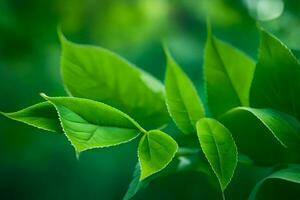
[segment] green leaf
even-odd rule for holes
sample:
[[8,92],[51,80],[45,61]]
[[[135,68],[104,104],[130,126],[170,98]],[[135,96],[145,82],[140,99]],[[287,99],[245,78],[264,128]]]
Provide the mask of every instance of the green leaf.
[[178,127],[183,133],[187,134],[196,133],[196,122],[205,115],[202,103],[193,84],[186,74],[182,70],[177,64],[172,57],[170,53],[166,49],[167,61],[167,68],[165,81],[166,95],[166,101],[169,112],[174,121]]
[[259,52],[259,60],[257,64],[251,89],[250,98],[251,107],[263,108],[265,107],[274,109],[285,112],[294,116],[298,119],[300,119],[300,65],[297,59],[287,47],[276,38],[265,31],[261,29],[261,40]]
[[237,112],[244,111],[249,112],[259,119],[270,131],[274,136],[284,147],[293,149],[297,151],[300,147],[300,124],[298,120],[292,116],[282,112],[271,109],[259,109],[243,107],[239,107],[231,110],[226,113],[230,115],[231,112]]
[[219,181],[222,191],[224,191],[227,186],[230,182],[235,170],[238,161],[237,150],[235,143],[231,135],[230,131],[219,122],[217,120],[208,118],[201,118],[197,123],[197,132],[200,144],[203,151],[205,155],[217,177]]
[[[177,153],[175,154],[177,155],[168,165],[165,169],[147,178],[140,181],[141,172],[139,163],[137,164],[133,174],[133,178],[130,184],[126,193],[123,198],[123,200],[128,200],[133,198],[139,191],[144,189],[153,181],[160,178],[174,174],[175,174],[186,171],[194,171],[202,173],[208,176],[214,175],[211,169],[204,156],[200,155],[199,154],[199,149],[196,153],[194,150],[185,149],[181,149],[179,148]],[[180,150],[185,155],[178,156]],[[186,152],[189,151],[189,153]]]
[[141,181],[139,180],[140,176],[140,168],[139,164],[137,164],[134,171],[133,176],[133,178],[130,184],[129,185],[128,189],[126,193],[123,198],[123,200],[129,200],[133,198],[138,192],[139,191],[144,188],[148,186],[149,182],[151,182],[150,179],[148,179]]
[[112,106],[126,113],[135,119],[146,128],[156,128],[165,124],[169,118],[164,99],[164,87],[160,82],[149,74],[137,68],[132,64],[110,51],[102,48],[88,45],[81,45],[70,42],[61,34],[60,36],[62,45],[61,68],[63,80],[69,93],[76,97],[80,97],[102,102]]
[[[260,181],[254,188],[250,195],[249,200],[264,199],[294,199],[300,195],[300,167],[298,166],[292,166],[292,167],[285,169],[280,170],[274,173]],[[294,193],[291,191],[294,190]]]
[[173,161],[172,161],[169,166],[167,166],[165,170],[159,172],[143,180],[140,180],[141,172],[141,170],[139,164],[137,164],[135,169],[134,171],[133,178],[130,184],[126,193],[123,198],[123,200],[129,200],[133,198],[139,191],[144,189],[154,180],[161,177],[174,173],[178,172],[177,171],[178,164],[179,164],[177,158],[176,160],[174,159],[176,162],[175,161],[175,165]]
[[166,167],[171,161],[175,155],[178,148],[178,146],[175,140],[167,134],[161,131],[157,130],[153,130],[148,132],[141,138],[138,149],[138,153],[139,161],[141,168],[141,172],[140,181],[148,177],[153,174],[158,172]]
[[16,112],[8,113],[0,112],[0,113],[9,118],[41,129],[53,132],[62,132],[62,129],[59,121],[57,112],[52,104],[48,102],[42,102]]
[[230,109],[241,105],[245,106],[249,106],[249,93],[255,67],[255,62],[245,54],[232,46],[220,40],[213,36],[209,26],[207,40],[205,47],[204,58],[204,76],[207,101],[210,111],[214,116],[218,116]]
[[285,113],[271,109],[258,109],[243,107],[239,107],[230,110],[222,116],[220,120],[231,130],[236,141],[240,151],[248,155],[259,164],[267,165],[281,162],[286,159],[285,156],[285,151],[289,150],[298,152],[300,145],[300,124],[298,120],[291,116]]
[[49,100],[56,108],[58,112],[64,132],[78,153],[89,149],[107,147],[116,145],[130,141],[138,136],[141,132],[145,132],[134,120],[124,113],[112,107],[102,103],[91,100],[72,97],[48,97],[43,95],[45,99]]

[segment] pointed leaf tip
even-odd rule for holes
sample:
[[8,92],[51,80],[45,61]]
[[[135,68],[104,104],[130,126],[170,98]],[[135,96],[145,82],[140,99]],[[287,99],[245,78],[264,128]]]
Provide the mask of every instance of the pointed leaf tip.
[[206,24],[207,31],[207,35],[210,36],[212,35],[212,29],[211,22],[209,17],[207,17]]
[[68,41],[64,34],[63,33],[61,26],[58,26],[57,28],[57,32],[60,42],[63,43],[64,41]]
[[51,103],[47,102],[42,102],[17,111],[8,113],[2,112],[0,110],[0,114],[4,116],[13,120],[21,122],[34,127],[53,132],[61,132],[61,127],[59,121],[57,117],[57,113],[55,109]]
[[48,96],[44,93],[40,93],[40,96],[46,100],[49,100],[49,96]]

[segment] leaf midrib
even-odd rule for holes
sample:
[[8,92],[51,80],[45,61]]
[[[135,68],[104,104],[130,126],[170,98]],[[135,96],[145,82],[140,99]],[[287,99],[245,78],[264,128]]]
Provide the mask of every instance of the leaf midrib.
[[[211,132],[210,136],[211,135],[213,139],[213,141],[217,150],[219,160],[218,158],[218,160],[220,172],[220,176],[222,177],[219,177],[220,180],[219,180],[222,186],[222,182],[221,179],[223,179],[224,178],[223,175],[223,171],[220,151],[216,141],[216,139],[209,124],[208,123],[208,127],[210,134]],[[218,176],[219,176],[217,172],[216,174]],[[212,167],[214,171],[215,171],[213,167]]]

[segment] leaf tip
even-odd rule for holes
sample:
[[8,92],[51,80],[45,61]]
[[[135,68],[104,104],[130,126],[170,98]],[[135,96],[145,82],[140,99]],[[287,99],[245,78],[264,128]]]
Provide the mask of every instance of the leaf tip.
[[44,93],[39,93],[41,97],[42,97],[47,100],[49,100],[49,96],[48,96]]
[[212,29],[211,22],[209,17],[207,17],[206,21],[207,35],[207,36],[211,36],[212,34]]
[[58,25],[57,30],[58,37],[61,44],[63,44],[67,42],[68,41],[64,34],[63,33],[62,29],[60,25]]
[[0,111],[0,115],[1,115],[10,119],[13,119],[13,116],[14,112],[6,112]]
[[168,46],[166,42],[163,42],[162,45],[164,53],[166,57],[167,62],[171,57],[171,54]]
[[7,115],[7,113],[0,111],[0,115],[2,115],[6,117]]

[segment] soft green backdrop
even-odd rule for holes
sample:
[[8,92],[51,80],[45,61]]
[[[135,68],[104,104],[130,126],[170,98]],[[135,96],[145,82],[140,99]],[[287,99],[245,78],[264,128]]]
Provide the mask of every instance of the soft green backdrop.
[[[299,55],[300,45],[300,5],[297,1],[267,0],[192,0],[188,1],[178,0],[75,0],[0,0],[0,111],[14,111],[43,100],[38,94],[43,91],[52,96],[65,94],[59,72],[60,48],[57,35],[57,27],[60,26],[67,37],[76,42],[99,45],[117,52],[163,81],[165,70],[165,60],[161,44],[162,40],[168,44],[176,59],[198,87],[201,94],[203,48],[206,36],[205,22],[208,15],[212,23],[214,32],[218,37],[231,43],[247,53],[256,60],[258,41],[258,34],[256,28],[256,21],[284,41]],[[136,155],[137,141],[108,149],[100,149],[84,152],[78,162],[72,147],[64,136],[45,132],[7,119],[0,116],[0,199],[28,199],[32,200],[49,199],[84,199],[119,200],[125,192],[130,181],[137,159]],[[215,198],[216,193],[199,174],[186,173],[159,180],[139,195],[136,199],[200,199]],[[239,169],[234,179],[242,179],[245,169]],[[238,187],[250,188],[254,184],[250,182]],[[242,191],[232,195],[239,200],[242,195]],[[227,192],[233,192],[230,188],[235,187],[234,180]],[[268,6],[262,6],[261,2]]]

